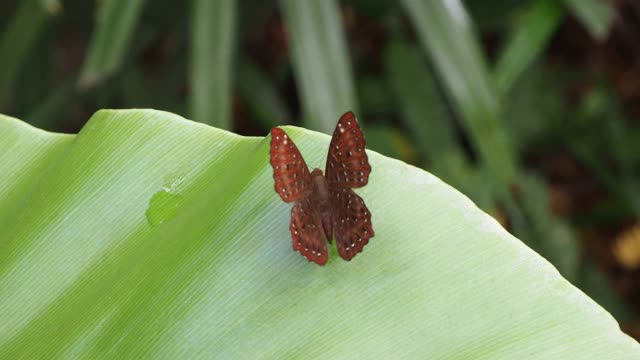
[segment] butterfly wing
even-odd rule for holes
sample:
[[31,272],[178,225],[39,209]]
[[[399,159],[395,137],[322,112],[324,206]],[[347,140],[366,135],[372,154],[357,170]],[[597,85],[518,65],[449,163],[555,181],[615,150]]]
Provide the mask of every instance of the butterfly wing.
[[291,212],[291,217],[290,230],[292,237],[294,250],[299,251],[307,260],[312,261],[320,265],[324,265],[328,258],[328,254],[326,238],[323,230],[320,216],[314,208],[310,199],[306,198],[296,202]]
[[307,166],[299,151],[294,143],[282,129],[274,128],[271,131],[270,158],[270,162],[273,168],[273,175],[275,182],[275,190],[285,202],[291,202],[301,200],[308,192],[311,188],[311,176]]
[[332,204],[332,224],[339,254],[344,260],[350,260],[362,250],[374,233],[371,221],[371,215],[364,202],[352,189],[367,185],[371,169],[365,150],[366,143],[359,125],[353,112],[346,112],[339,120],[332,138],[327,159],[326,172]]
[[326,176],[330,187],[339,188],[358,188],[366,185],[371,169],[365,150],[366,143],[359,125],[353,113],[347,112],[341,116],[334,132],[330,145],[326,166]]
[[349,261],[357,254],[362,251],[364,247],[375,234],[374,233],[371,221],[371,215],[362,198],[350,189],[331,189],[330,192],[334,206],[332,216],[333,229],[339,254],[343,259]]

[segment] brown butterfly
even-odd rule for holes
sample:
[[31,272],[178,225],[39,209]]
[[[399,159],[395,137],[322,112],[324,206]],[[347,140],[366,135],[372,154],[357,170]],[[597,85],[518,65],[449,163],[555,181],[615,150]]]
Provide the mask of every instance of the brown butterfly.
[[272,128],[271,133],[270,162],[274,170],[275,190],[285,202],[295,202],[291,212],[290,230],[293,241],[293,248],[308,259],[320,265],[324,265],[329,257],[326,240],[330,243],[335,235],[339,256],[348,261],[358,254],[374,235],[370,213],[363,201],[352,189],[367,185],[371,168],[365,150],[366,143],[358,123],[352,112],[347,112],[339,119],[330,144],[326,165],[326,177],[318,167],[310,172],[298,149],[289,136],[280,128]]

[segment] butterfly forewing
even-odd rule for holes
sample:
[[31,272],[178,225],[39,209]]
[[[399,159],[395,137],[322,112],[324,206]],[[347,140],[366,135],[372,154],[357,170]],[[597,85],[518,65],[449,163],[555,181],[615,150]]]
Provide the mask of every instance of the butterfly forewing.
[[330,187],[341,188],[358,188],[367,184],[371,168],[365,150],[366,143],[357,120],[352,112],[346,112],[339,120],[333,135],[330,145],[326,166],[326,175]]
[[290,230],[292,237],[294,250],[298,251],[309,260],[321,265],[325,264],[328,258],[328,254],[326,238],[322,229],[322,225],[320,217],[309,198],[306,198],[296,202],[291,212],[291,217]]
[[350,189],[332,189],[330,192],[334,206],[332,214],[333,229],[335,236],[338,252],[341,257],[346,260],[350,260],[357,254],[362,251],[363,248],[374,235],[373,228],[371,222],[371,215],[363,200]]
[[308,168],[297,147],[284,131],[278,128],[272,128],[271,133],[270,161],[273,168],[275,184],[275,190],[285,202],[290,202],[302,199],[311,189],[311,177]]

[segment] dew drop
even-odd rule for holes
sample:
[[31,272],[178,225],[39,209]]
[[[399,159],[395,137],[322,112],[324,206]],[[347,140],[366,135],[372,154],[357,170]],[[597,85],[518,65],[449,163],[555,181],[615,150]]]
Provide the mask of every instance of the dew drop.
[[148,222],[152,226],[158,226],[173,219],[177,214],[179,209],[184,201],[183,196],[179,194],[180,186],[184,182],[184,177],[182,176],[168,179],[163,187],[158,191],[152,195],[149,201],[149,205],[145,212],[145,216]]

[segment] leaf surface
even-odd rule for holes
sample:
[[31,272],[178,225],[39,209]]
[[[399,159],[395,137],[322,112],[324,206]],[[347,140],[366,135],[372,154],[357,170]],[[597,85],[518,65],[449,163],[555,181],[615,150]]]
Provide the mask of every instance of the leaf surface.
[[[460,193],[424,171],[369,151],[372,170],[368,185],[357,191],[370,208],[376,235],[362,253],[349,263],[339,258],[333,244],[328,263],[323,267],[310,263],[292,250],[289,232],[290,204],[285,204],[274,191],[268,152],[270,138],[247,138],[189,121],[168,113],[149,110],[98,111],[77,136],[46,133],[9,117],[0,117],[0,339],[0,358],[34,357],[195,358],[448,358],[465,359],[564,358],[640,358],[639,344],[621,332],[609,314],[559,275],[549,263],[508,233]],[[330,136],[294,127],[285,127],[310,166],[323,166]]]

